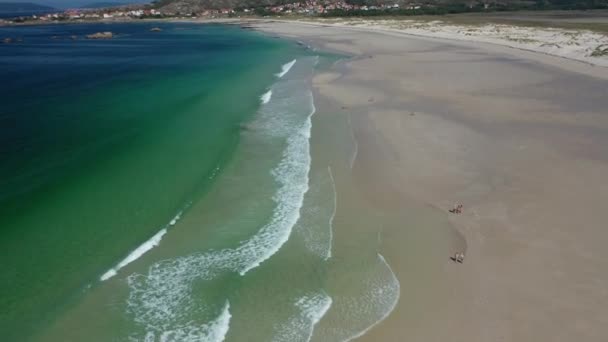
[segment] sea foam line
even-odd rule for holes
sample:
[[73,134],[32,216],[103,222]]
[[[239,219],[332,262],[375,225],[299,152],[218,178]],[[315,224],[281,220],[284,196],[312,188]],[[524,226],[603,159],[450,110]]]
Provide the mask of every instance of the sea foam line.
[[[159,245],[163,237],[167,232],[169,227],[173,226],[180,220],[184,210],[188,209],[192,203],[190,202],[171,219],[169,223],[165,225],[162,229],[149,239],[136,248],[114,267],[107,271],[100,277],[100,281],[104,281],[109,279],[116,275],[118,271],[134,261],[138,259],[151,249]],[[218,174],[220,170],[220,166],[218,164],[212,171],[209,179],[215,178]]]
[[[230,322],[232,316],[230,312],[230,304],[227,300],[221,312],[215,319],[210,322],[198,325],[193,324],[193,322],[170,330],[159,330],[158,327],[148,327],[144,340],[145,342],[150,341],[157,341],[164,342],[223,342],[229,330]],[[131,341],[141,341],[135,336],[131,336]]]
[[332,257],[333,234],[333,222],[336,214],[337,208],[337,194],[334,177],[330,166],[328,166],[328,171],[331,182],[333,193],[333,209],[329,219],[329,237],[328,248],[325,260],[327,260]]
[[[312,117],[316,111],[312,94],[309,93],[311,110],[301,129],[288,137],[287,147],[283,159],[277,168],[273,169],[272,173],[281,185],[274,198],[277,203],[277,208],[274,212],[270,222],[260,230],[261,234],[256,234],[249,242],[255,246],[267,244],[269,236],[280,226],[284,227],[280,234],[274,237],[274,245],[262,250],[254,261],[239,271],[240,276],[245,274],[250,270],[258,266],[277,252],[289,238],[294,226],[300,218],[300,211],[303,205],[305,195],[309,189],[309,174],[311,162],[310,145],[310,140],[312,125]],[[256,248],[247,252],[256,254],[260,250]]]
[[388,309],[381,318],[360,332],[344,340],[343,342],[351,341],[360,337],[364,335],[373,328],[385,319],[392,313],[400,299],[400,284],[395,274],[390,266],[382,255],[378,253],[377,255],[382,262],[383,262],[390,272],[394,284],[396,285],[397,295],[394,300],[390,305]]
[[261,95],[260,99],[262,104],[266,104],[270,101],[272,94],[272,90],[270,90],[262,95]]
[[200,302],[204,299],[192,296],[192,286],[196,281],[213,279],[219,274],[227,272],[237,272],[242,275],[255,268],[276,253],[288,240],[293,228],[299,219],[304,197],[309,188],[309,172],[311,163],[310,146],[310,137],[312,125],[311,117],[316,112],[312,91],[305,93],[310,102],[310,111],[304,122],[280,126],[284,130],[268,132],[286,138],[287,143],[281,160],[272,172],[279,186],[273,198],[276,204],[269,222],[265,225],[252,237],[235,248],[204,252],[158,262],[150,267],[147,274],[132,274],[127,279],[130,291],[127,303],[127,311],[133,314],[135,321],[145,327],[155,327],[164,331],[171,327],[180,326],[185,322],[189,322],[202,312],[206,311],[206,307]]
[[309,342],[312,338],[315,327],[325,315],[332,305],[333,301],[331,297],[324,292],[312,294],[301,297],[294,303],[299,312],[280,327],[279,331],[273,336],[272,342]]
[[310,341],[314,333],[314,329],[317,324],[325,315],[330,308],[333,302],[332,298],[325,293],[311,298],[303,298],[295,304],[303,310],[304,314],[310,321],[311,325],[307,335],[306,342]]
[[118,271],[134,261],[138,259],[151,249],[159,245],[164,235],[166,234],[169,227],[175,225],[179,220],[183,214],[183,210],[178,212],[178,214],[172,218],[170,222],[166,225],[158,232],[127,255],[127,257],[120,261],[117,265],[106,272],[100,277],[100,281],[104,281],[109,279],[116,275]]
[[282,71],[279,73],[275,75],[279,78],[280,78],[284,76],[293,66],[296,62],[296,59],[293,60],[283,65],[282,66]]

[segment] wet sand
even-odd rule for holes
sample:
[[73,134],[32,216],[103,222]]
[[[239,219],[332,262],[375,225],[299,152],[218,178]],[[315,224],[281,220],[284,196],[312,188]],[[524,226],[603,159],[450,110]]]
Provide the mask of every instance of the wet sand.
[[[381,251],[401,282],[401,299],[391,315],[358,340],[365,341],[603,341],[608,334],[608,249],[604,246],[608,238],[604,215],[608,210],[608,83],[608,69],[499,46],[416,37],[394,33],[279,22],[257,22],[257,29],[301,41],[316,47],[354,56],[336,64],[331,71],[315,78],[317,116],[341,110],[350,114],[358,151],[351,167],[356,187],[375,208],[413,218],[403,226],[415,226],[423,237],[419,244],[400,241],[404,234],[396,224],[382,231]],[[455,264],[448,258],[459,250],[467,250],[464,264]],[[457,201],[465,206],[461,215],[447,213]],[[447,243],[436,245],[431,241],[442,241],[441,235]]]

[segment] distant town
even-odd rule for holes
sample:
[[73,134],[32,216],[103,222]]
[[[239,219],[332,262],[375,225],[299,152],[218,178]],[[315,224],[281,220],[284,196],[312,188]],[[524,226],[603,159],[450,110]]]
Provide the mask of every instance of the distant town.
[[214,9],[192,10],[188,8],[173,10],[151,8],[145,5],[137,5],[95,9],[71,9],[59,12],[0,19],[0,24],[37,23],[75,21],[101,21],[174,18],[200,18],[205,19],[256,16],[320,16],[335,13],[354,13],[371,12],[385,13],[409,11],[413,13],[422,10],[435,8],[435,5],[414,3],[404,4],[385,4],[374,6],[352,4],[344,1],[331,2],[311,0],[309,1],[270,6],[250,8],[230,8]]
[[565,6],[551,0],[547,1],[532,0],[528,1],[500,1],[478,0],[435,2],[411,0],[397,0],[389,3],[370,5],[368,1],[362,0],[309,0],[285,4],[254,7],[243,7],[211,9],[202,7],[201,3],[194,5],[186,1],[171,1],[159,2],[148,5],[143,4],[104,8],[86,9],[72,9],[61,11],[40,13],[17,17],[0,19],[0,25],[64,22],[123,21],[146,19],[207,19],[220,18],[302,16],[340,17],[357,16],[385,16],[438,15],[471,12],[485,12],[526,10],[577,9],[582,10],[603,8],[608,10],[608,3],[602,2],[579,3]]

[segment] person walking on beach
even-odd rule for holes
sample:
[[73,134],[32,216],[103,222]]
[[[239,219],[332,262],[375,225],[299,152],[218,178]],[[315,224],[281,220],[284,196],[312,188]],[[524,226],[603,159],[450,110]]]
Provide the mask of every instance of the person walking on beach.
[[451,258],[454,262],[463,263],[464,259],[464,253],[462,252],[458,252],[452,257]]
[[462,213],[463,206],[464,205],[456,203],[458,204],[455,204],[454,208],[449,210],[450,214],[451,213],[459,214]]

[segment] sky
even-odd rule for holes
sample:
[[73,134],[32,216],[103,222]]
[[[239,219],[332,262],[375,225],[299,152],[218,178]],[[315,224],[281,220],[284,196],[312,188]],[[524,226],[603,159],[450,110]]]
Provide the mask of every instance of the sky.
[[122,3],[126,4],[133,3],[145,3],[151,1],[141,0],[0,0],[0,2],[21,3],[32,3],[49,6],[56,8],[73,8],[77,7],[98,2],[103,2]]

